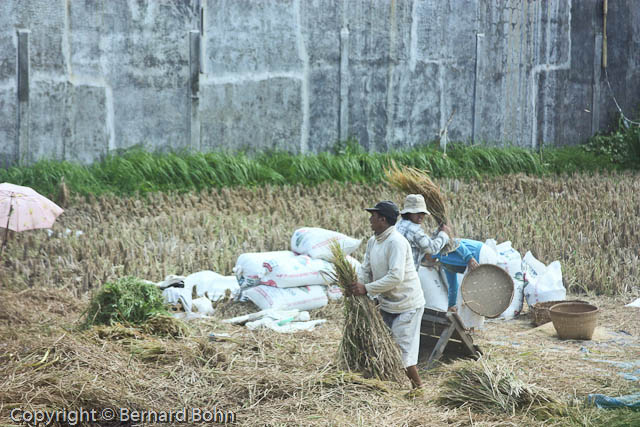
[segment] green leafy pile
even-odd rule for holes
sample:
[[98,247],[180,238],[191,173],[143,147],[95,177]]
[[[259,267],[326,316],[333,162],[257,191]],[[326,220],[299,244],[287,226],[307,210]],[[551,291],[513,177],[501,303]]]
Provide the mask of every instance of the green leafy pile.
[[127,325],[141,325],[156,315],[168,314],[161,291],[155,286],[144,282],[134,277],[124,277],[113,282],[109,282],[102,286],[92,298],[86,314],[84,325],[88,327],[95,325],[112,325],[116,323],[121,323]]

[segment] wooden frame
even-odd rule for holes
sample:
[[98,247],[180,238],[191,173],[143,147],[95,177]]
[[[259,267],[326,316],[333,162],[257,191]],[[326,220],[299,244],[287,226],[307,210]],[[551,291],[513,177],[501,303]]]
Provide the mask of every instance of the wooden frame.
[[463,357],[470,357],[477,359],[478,355],[482,353],[479,347],[473,344],[473,340],[466,330],[462,321],[457,313],[449,312],[443,312],[425,308],[421,326],[421,337],[420,350],[424,355],[423,350],[430,351],[427,363],[426,369],[431,369],[446,351],[454,356]]

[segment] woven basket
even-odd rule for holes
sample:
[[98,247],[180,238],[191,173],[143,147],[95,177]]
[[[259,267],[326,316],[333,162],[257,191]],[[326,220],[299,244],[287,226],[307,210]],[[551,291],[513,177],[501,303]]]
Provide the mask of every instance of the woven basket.
[[552,321],[560,339],[569,339],[590,340],[596,327],[599,311],[598,307],[590,304],[571,302],[564,302],[552,306],[549,310]]
[[530,307],[530,311],[533,323],[538,326],[542,325],[551,321],[551,318],[549,313],[549,309],[554,305],[567,302],[580,303],[588,304],[588,302],[580,300],[558,300],[554,301],[550,301],[537,303]]

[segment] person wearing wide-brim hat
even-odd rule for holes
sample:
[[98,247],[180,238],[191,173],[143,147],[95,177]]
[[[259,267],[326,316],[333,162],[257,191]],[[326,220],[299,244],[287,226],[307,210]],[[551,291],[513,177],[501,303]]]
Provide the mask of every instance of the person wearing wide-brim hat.
[[422,383],[416,367],[419,350],[421,321],[424,310],[424,296],[418,275],[412,259],[412,250],[407,240],[396,230],[395,226],[399,211],[395,203],[388,201],[381,201],[371,208],[366,209],[370,214],[370,225],[375,234],[368,240],[364,260],[358,272],[358,281],[352,285],[353,295],[377,294],[380,312],[394,339],[400,348],[406,374],[411,381],[414,388],[422,388]]
[[406,196],[403,210],[399,213],[403,216],[396,226],[397,231],[401,234],[409,241],[412,251],[413,259],[416,270],[419,268],[421,262],[425,256],[425,254],[432,255],[439,253],[444,246],[449,242],[450,236],[450,230],[447,225],[442,224],[433,236],[429,237],[421,226],[426,216],[430,214],[426,207],[425,198],[420,194],[410,194]]

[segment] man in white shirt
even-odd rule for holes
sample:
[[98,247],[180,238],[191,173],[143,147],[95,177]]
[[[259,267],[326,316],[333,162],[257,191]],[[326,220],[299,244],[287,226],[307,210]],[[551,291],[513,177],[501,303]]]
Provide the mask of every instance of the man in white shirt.
[[359,272],[359,281],[353,285],[353,295],[376,294],[380,303],[379,307],[384,320],[391,330],[392,336],[401,349],[405,371],[415,389],[423,386],[416,367],[419,349],[421,320],[424,310],[424,298],[419,278],[414,265],[411,247],[406,238],[396,231],[394,226],[400,211],[392,201],[381,201],[372,208],[367,208],[371,215],[370,220],[371,227],[375,234],[368,241],[364,261]]

